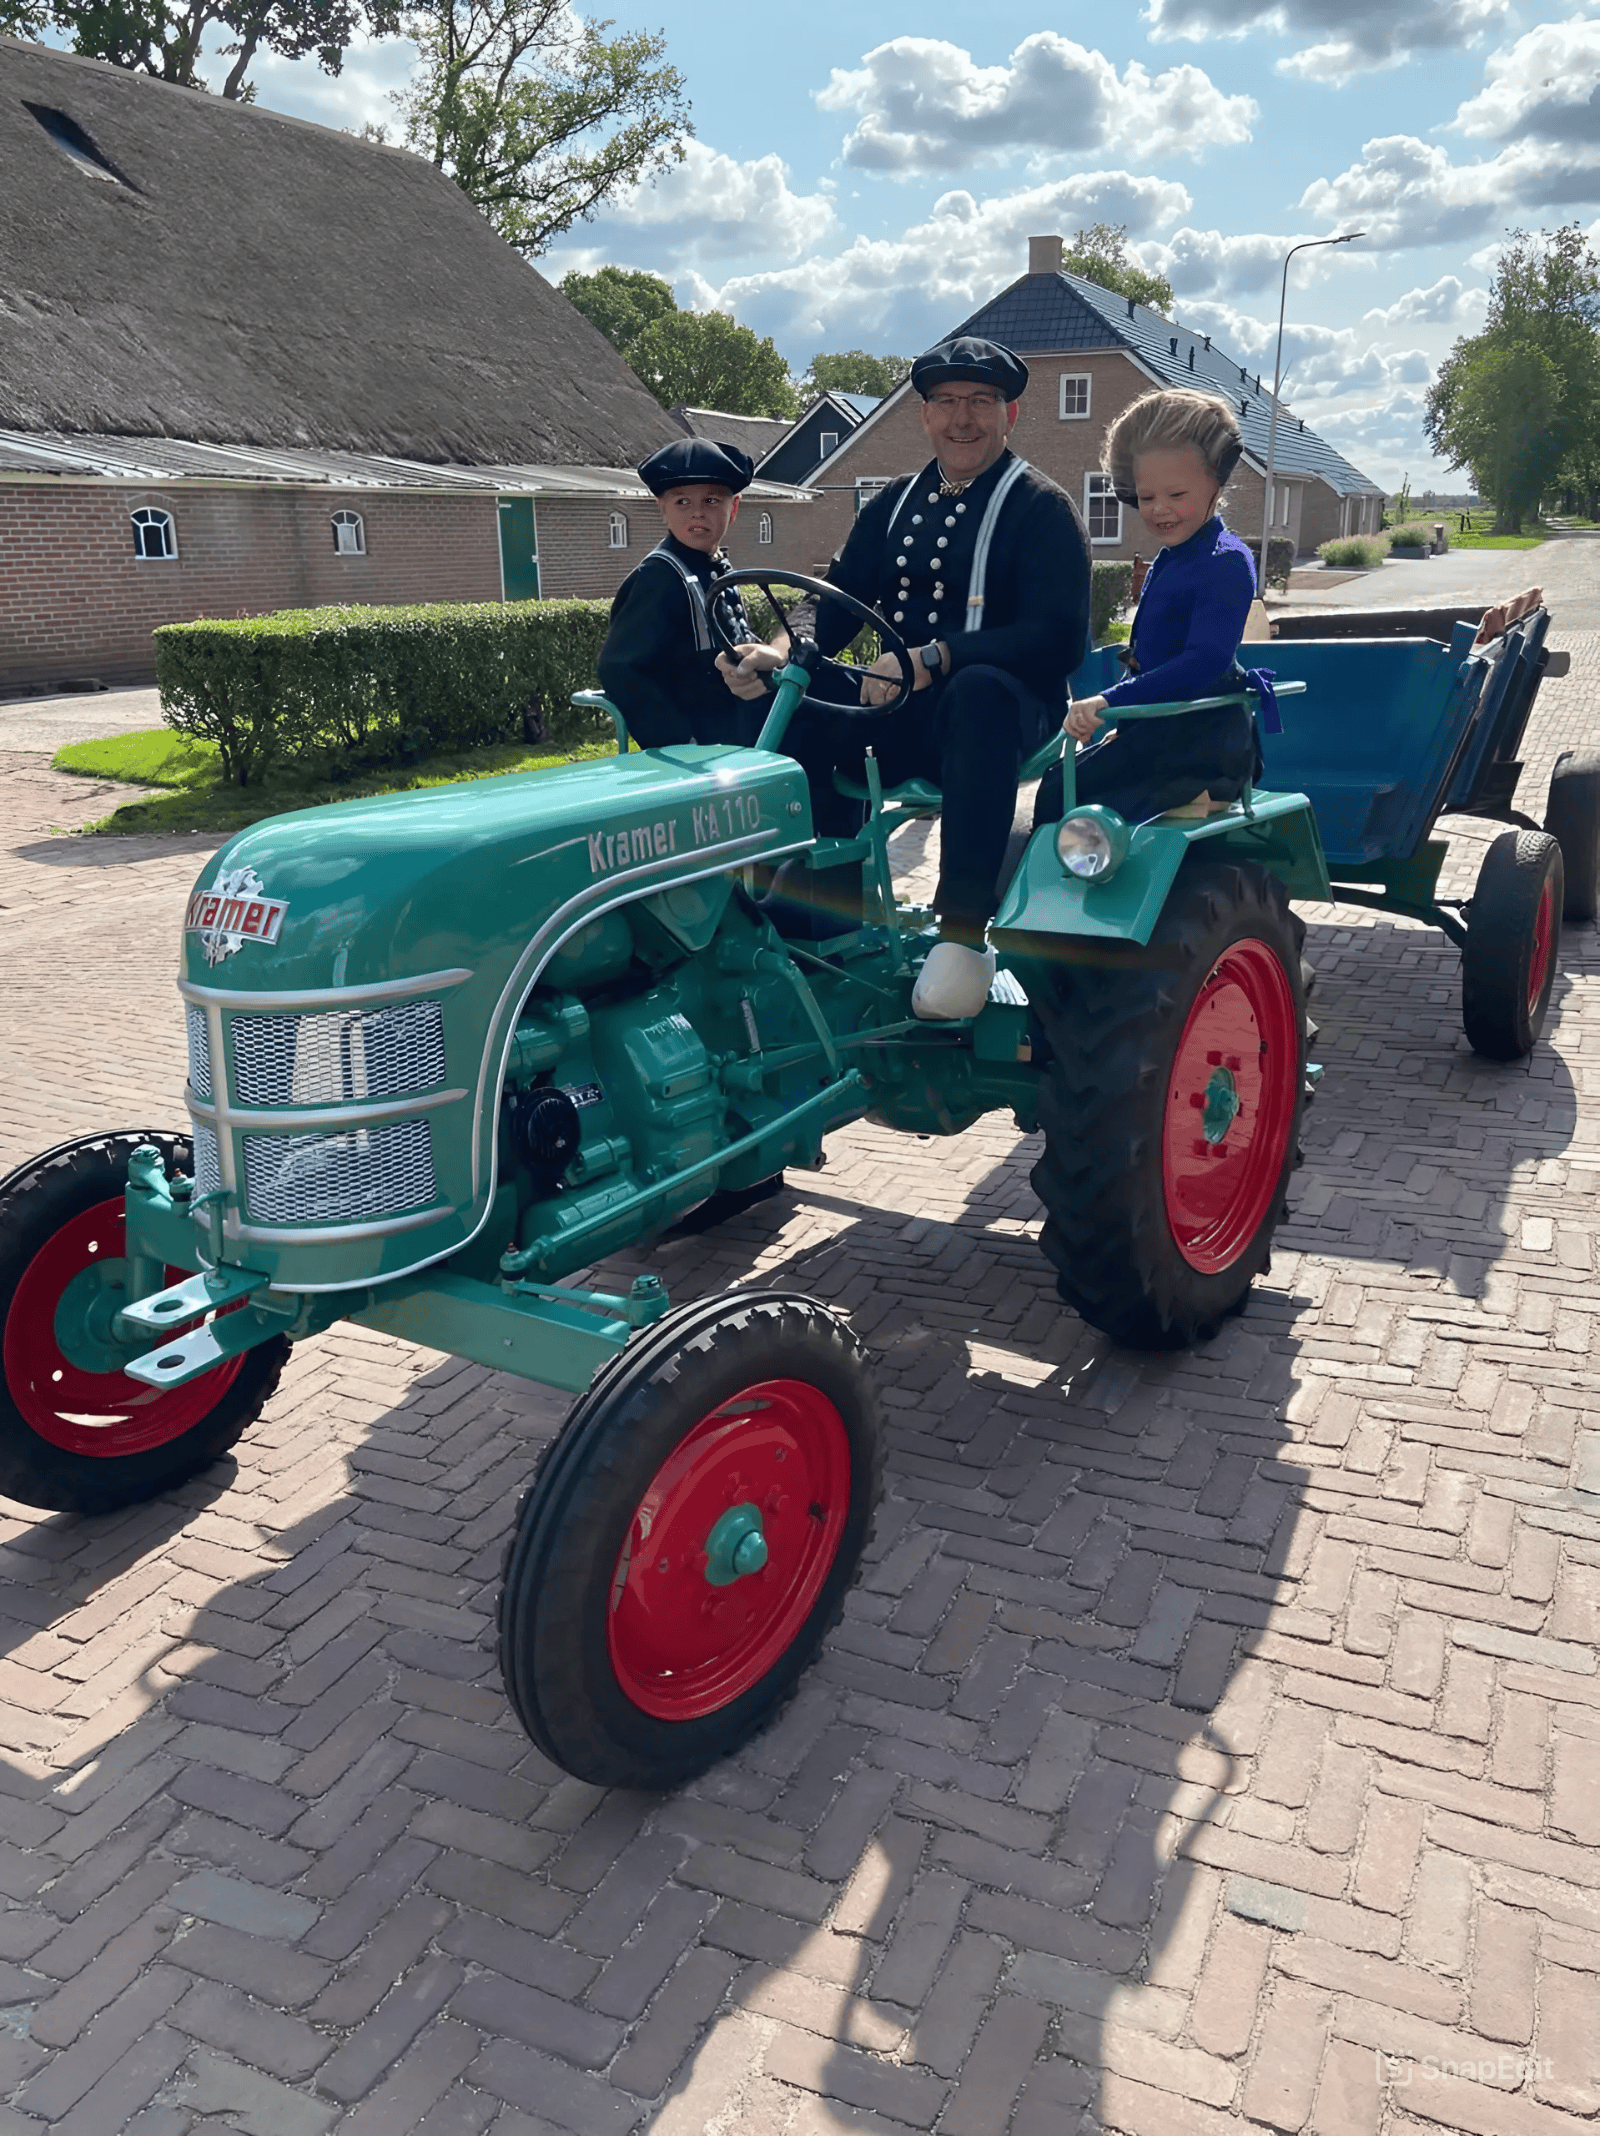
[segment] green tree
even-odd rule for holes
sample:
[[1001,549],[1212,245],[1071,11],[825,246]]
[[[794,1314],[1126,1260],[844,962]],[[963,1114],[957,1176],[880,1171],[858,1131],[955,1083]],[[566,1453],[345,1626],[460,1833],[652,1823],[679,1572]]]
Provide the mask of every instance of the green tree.
[[1172,286],[1164,277],[1144,271],[1128,256],[1127,227],[1098,222],[1078,231],[1063,256],[1063,271],[1075,274],[1157,311],[1164,316],[1169,315],[1175,301]]
[[663,407],[684,404],[736,414],[770,416],[793,420],[798,412],[796,395],[783,358],[770,338],[762,338],[724,313],[674,311],[658,317],[633,340],[628,359]]
[[558,284],[563,294],[627,358],[638,335],[656,320],[678,310],[672,288],[660,277],[644,271],[627,270],[607,265],[588,275],[570,271]]
[[1513,231],[1497,265],[1485,327],[1478,336],[1459,338],[1429,390],[1423,426],[1436,450],[1453,467],[1469,468],[1480,492],[1496,504],[1495,531],[1515,533],[1567,470],[1593,459],[1591,440],[1600,421],[1600,262],[1576,222],[1553,233]]
[[801,396],[810,399],[824,392],[832,391],[884,398],[909,376],[911,359],[895,355],[876,356],[859,348],[832,354],[819,353],[812,358],[807,374],[801,382]]
[[401,25],[419,46],[420,66],[410,85],[395,97],[408,145],[453,177],[507,241],[534,256],[621,188],[683,158],[682,141],[692,131],[682,74],[664,61],[665,38],[642,30],[609,37],[613,23],[577,16],[565,0],[431,0],[404,13]]
[[378,36],[398,29],[397,0],[180,0],[175,6],[167,0],[0,0],[0,32],[26,37],[52,29],[69,37],[73,52],[190,88],[209,87],[199,70],[203,41],[221,34],[221,56],[229,63],[219,93],[231,100],[254,100],[248,70],[260,50],[291,60],[314,54],[324,71],[337,76],[348,44],[362,28]]

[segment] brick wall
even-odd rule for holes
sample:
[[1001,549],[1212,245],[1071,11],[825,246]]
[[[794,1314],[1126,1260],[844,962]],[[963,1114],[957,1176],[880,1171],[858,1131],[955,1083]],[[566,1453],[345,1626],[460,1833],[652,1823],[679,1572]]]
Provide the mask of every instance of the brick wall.
[[[537,503],[541,593],[546,597],[609,597],[662,536],[665,522],[654,498],[630,499],[616,506],[605,500],[540,498]],[[801,568],[800,557],[810,553],[810,541],[801,531],[816,515],[818,508],[802,502],[746,500],[728,532],[725,548],[735,567]],[[615,511],[626,521],[626,548],[610,547],[610,520]],[[762,514],[772,518],[773,541],[760,541]]]

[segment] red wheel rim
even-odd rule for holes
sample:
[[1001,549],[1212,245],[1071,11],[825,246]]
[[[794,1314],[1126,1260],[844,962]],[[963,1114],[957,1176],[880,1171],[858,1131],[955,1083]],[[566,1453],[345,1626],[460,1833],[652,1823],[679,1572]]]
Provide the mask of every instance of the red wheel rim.
[[[724,1403],[688,1432],[661,1466],[632,1516],[612,1582],[608,1628],[609,1655],[619,1684],[633,1704],[659,1719],[683,1722],[716,1712],[760,1681],[800,1634],[835,1560],[849,1507],[851,1462],[848,1438],[837,1407],[813,1385],[791,1379],[756,1383]],[[715,1586],[708,1577],[707,1540],[732,1508],[756,1507],[768,1552],[763,1568]]]
[[1169,1079],[1163,1138],[1163,1189],[1167,1218],[1175,1242],[1186,1261],[1202,1274],[1219,1274],[1237,1261],[1269,1212],[1278,1187],[1294,1116],[1299,1074],[1299,1038],[1292,986],[1275,951],[1254,938],[1234,942],[1223,952],[1190,1008]]
[[[209,1413],[243,1366],[243,1356],[232,1359],[185,1386],[168,1389],[149,1388],[117,1371],[93,1371],[71,1362],[58,1345],[56,1310],[69,1284],[87,1269],[123,1258],[125,1206],[119,1197],[92,1206],[56,1231],[30,1262],[17,1288],[6,1324],[2,1359],[8,1393],[25,1421],[45,1441],[70,1453],[112,1459],[148,1451],[180,1437]],[[167,1269],[167,1282],[183,1280],[186,1270]]]
[[1529,968],[1527,1004],[1530,1015],[1537,1009],[1549,975],[1555,926],[1554,876],[1547,874],[1544,880],[1535,914]]

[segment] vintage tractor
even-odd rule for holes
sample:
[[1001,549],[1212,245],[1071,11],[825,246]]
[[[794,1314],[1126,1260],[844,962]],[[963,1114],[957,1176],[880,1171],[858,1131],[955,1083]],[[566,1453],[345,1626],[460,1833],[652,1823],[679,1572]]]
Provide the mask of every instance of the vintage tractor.
[[[868,1535],[882,1465],[873,1377],[847,1321],[793,1290],[745,1289],[674,1310],[653,1276],[616,1296],[573,1286],[574,1274],[722,1196],[817,1162],[828,1131],[860,1118],[919,1134],[954,1134],[997,1108],[1043,1139],[1034,1175],[1062,1298],[1122,1343],[1161,1348],[1201,1341],[1243,1305],[1282,1210],[1308,1081],[1300,928],[1287,900],[1330,893],[1318,828],[1303,794],[1256,792],[1217,814],[1128,825],[1102,807],[1068,809],[1031,839],[993,930],[1001,967],[986,1007],[967,1024],[918,1023],[908,1005],[932,916],[896,903],[887,858],[890,830],[941,805],[930,787],[869,788],[859,838],[814,840],[805,776],[777,745],[813,703],[820,653],[798,634],[756,749],[675,748],[276,817],[241,832],[204,869],[186,911],[180,984],[188,1025],[190,1133],[114,1132],[58,1146],[0,1186],[0,1491],[36,1507],[103,1512],[165,1489],[224,1454],[262,1411],[292,1343],[346,1318],[578,1394],[515,1521],[500,1606],[500,1662],[511,1703],[540,1749],[589,1781],[661,1788],[701,1770],[771,1718],[838,1615]],[[820,870],[860,865],[865,919],[805,946],[779,935],[754,893],[786,856]],[[885,631],[906,691],[907,649]]]

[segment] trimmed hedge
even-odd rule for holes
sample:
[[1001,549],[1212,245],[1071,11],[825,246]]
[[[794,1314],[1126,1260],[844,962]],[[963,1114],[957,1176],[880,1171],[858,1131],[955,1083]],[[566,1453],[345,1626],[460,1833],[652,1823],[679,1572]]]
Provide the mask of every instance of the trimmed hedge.
[[1102,643],[1111,624],[1129,601],[1132,593],[1133,567],[1131,562],[1093,561],[1091,569],[1090,645]]
[[292,610],[250,619],[167,625],[153,632],[164,722],[177,731],[216,743],[226,779],[243,787],[284,759],[358,768],[525,738],[567,744],[604,737],[610,726],[570,707],[572,691],[594,687],[609,611],[608,601],[543,600],[524,602]]

